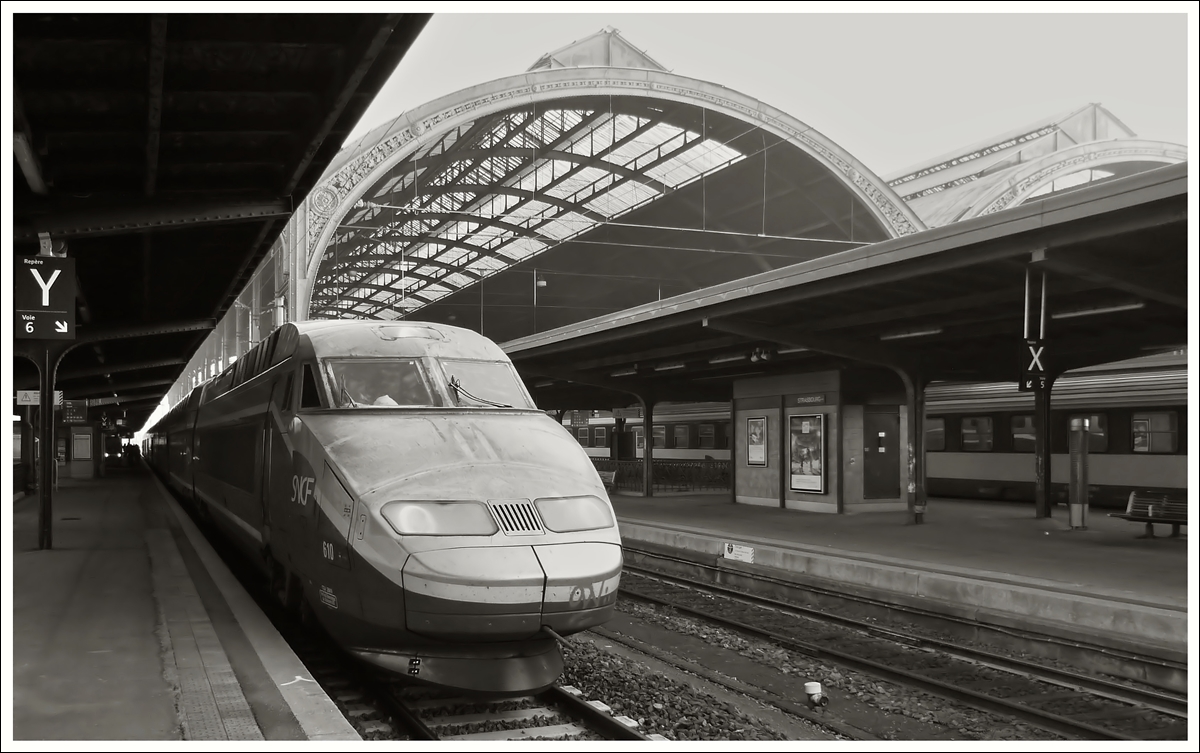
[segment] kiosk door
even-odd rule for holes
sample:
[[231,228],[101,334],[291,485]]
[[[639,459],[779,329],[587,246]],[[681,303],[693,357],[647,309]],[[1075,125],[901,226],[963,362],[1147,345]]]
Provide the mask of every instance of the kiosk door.
[[864,412],[863,455],[864,499],[894,499],[900,497],[899,430],[899,415],[897,407],[894,412]]

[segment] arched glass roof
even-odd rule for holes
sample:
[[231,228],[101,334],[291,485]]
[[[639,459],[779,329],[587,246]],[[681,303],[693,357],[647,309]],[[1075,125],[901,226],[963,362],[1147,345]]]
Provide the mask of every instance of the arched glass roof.
[[[503,334],[515,336],[573,321],[891,237],[878,218],[829,167],[758,125],[693,104],[642,97],[601,96],[577,97],[516,107],[448,129],[378,176],[343,219],[325,249],[315,279],[309,312],[313,318],[397,318],[421,311],[420,319],[456,321],[439,307],[463,302],[461,293],[508,270],[527,269],[527,300],[492,303],[500,308],[553,307],[557,312]],[[621,276],[659,283],[626,285],[619,291],[577,279],[569,301],[536,300],[534,258],[539,271],[609,280]],[[560,299],[568,288],[555,284]],[[475,306],[485,306],[479,291]]]

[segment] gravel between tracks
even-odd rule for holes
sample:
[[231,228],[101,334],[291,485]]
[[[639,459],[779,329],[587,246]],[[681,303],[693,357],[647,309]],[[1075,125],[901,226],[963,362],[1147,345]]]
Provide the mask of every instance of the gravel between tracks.
[[[1052,732],[1024,723],[955,704],[939,697],[874,678],[854,670],[828,666],[763,640],[748,638],[728,629],[710,625],[652,606],[621,599],[618,610],[674,631],[701,638],[711,645],[734,651],[767,667],[786,674],[797,675],[822,682],[829,693],[850,696],[891,714],[899,714],[930,724],[943,726],[971,739],[984,740],[1058,740],[1062,738]],[[724,738],[688,738],[693,739],[728,739]]]

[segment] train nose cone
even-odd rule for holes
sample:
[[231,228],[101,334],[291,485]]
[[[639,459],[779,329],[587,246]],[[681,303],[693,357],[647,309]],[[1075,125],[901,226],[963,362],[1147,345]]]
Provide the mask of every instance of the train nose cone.
[[544,624],[564,636],[607,621],[614,610],[622,561],[619,544],[586,542],[548,545],[452,549],[418,552],[409,557],[402,571],[407,628],[416,633],[448,640],[521,640],[535,637]]

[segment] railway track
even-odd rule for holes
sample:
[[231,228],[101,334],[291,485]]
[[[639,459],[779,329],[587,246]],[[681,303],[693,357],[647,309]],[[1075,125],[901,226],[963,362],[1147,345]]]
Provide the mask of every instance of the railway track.
[[700,619],[751,633],[808,656],[833,662],[988,712],[1003,714],[1073,738],[1135,740],[1187,739],[1186,699],[1053,668],[933,638],[868,623],[630,565],[627,561],[620,586],[623,595],[667,606]]
[[569,686],[554,686],[540,694],[495,700],[456,696],[427,689],[392,685],[384,694],[395,717],[413,739],[476,742],[500,740],[666,740],[658,735],[647,736],[638,731],[638,722],[627,717],[611,715],[607,705],[597,700],[586,700],[581,692]]

